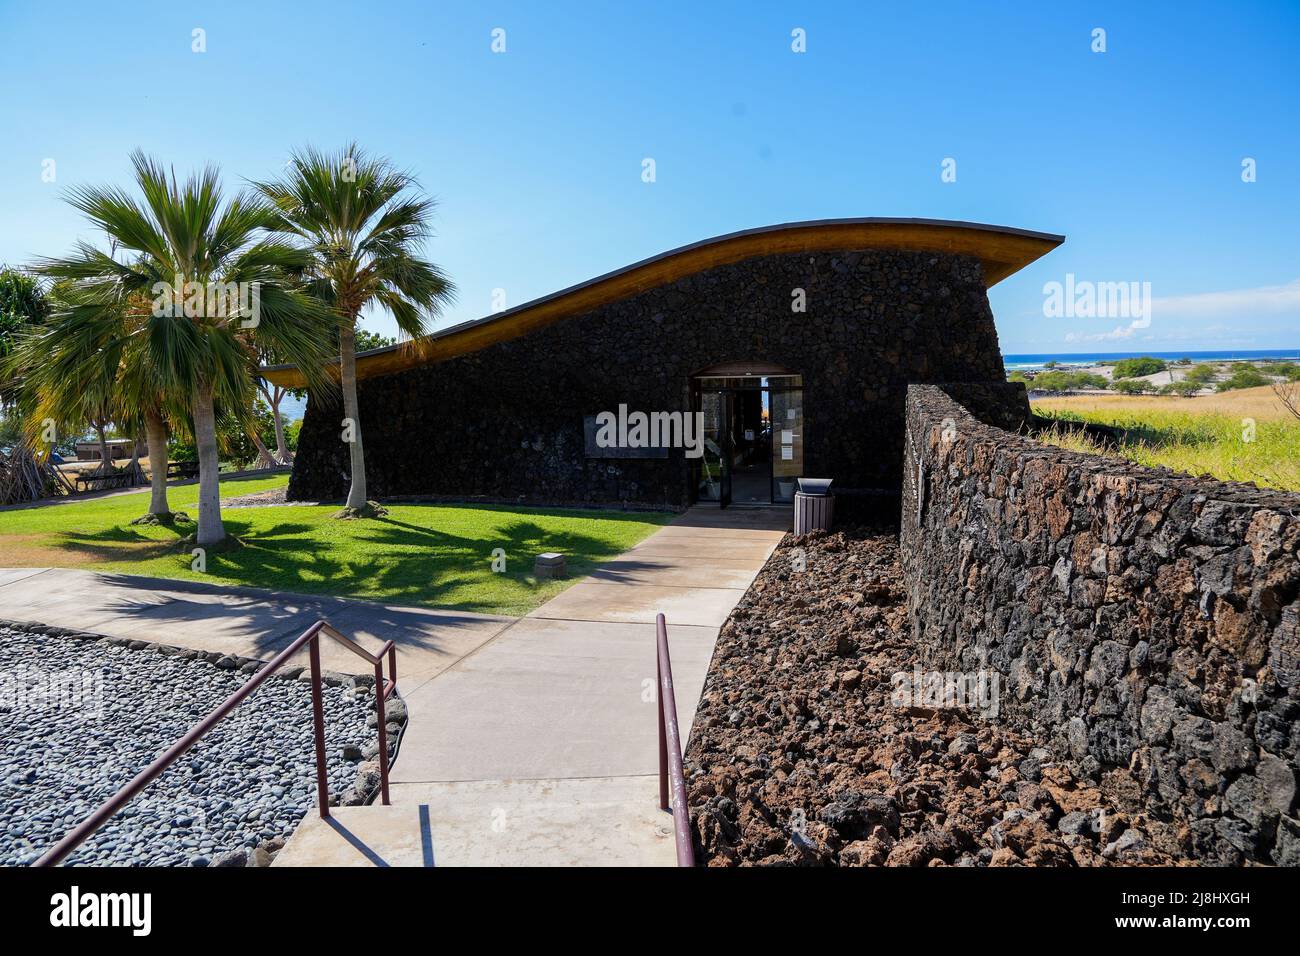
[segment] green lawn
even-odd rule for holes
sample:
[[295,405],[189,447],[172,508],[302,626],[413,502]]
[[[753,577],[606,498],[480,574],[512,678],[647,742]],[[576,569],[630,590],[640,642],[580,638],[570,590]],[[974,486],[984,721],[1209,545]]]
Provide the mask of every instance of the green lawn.
[[[178,549],[177,540],[194,527],[131,526],[129,522],[147,510],[147,490],[138,494],[0,513],[0,566],[60,566],[176,578],[506,614],[524,614],[602,562],[615,557],[668,521],[671,515],[492,506],[392,505],[386,518],[361,521],[332,520],[339,506],[279,506],[222,509],[227,530],[240,538],[246,547],[224,554],[208,553],[206,574],[191,570],[189,552]],[[533,558],[543,550],[565,553],[570,577],[559,581],[539,581],[532,576]],[[287,475],[221,482],[223,498],[263,491],[287,483]],[[196,514],[197,485],[171,489],[169,498],[172,509]],[[505,573],[491,572],[492,551],[502,547],[507,560]]]

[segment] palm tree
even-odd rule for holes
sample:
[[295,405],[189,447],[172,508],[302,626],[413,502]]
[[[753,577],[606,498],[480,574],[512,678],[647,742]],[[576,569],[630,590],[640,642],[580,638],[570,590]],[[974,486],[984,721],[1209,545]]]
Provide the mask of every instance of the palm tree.
[[45,320],[49,312],[48,296],[42,284],[25,272],[0,266],[0,420],[6,419],[6,431],[13,437],[9,447],[0,449],[0,504],[39,499],[57,490],[58,484],[68,484],[50,462],[47,448],[43,453],[32,439],[33,423],[23,402],[25,371],[19,357],[14,354],[24,339]]
[[412,175],[398,170],[386,159],[369,157],[353,143],[332,156],[310,147],[293,155],[287,176],[282,181],[255,184],[263,196],[273,204],[281,217],[276,229],[295,238],[313,257],[312,275],[320,284],[319,294],[332,303],[339,317],[339,364],[347,431],[350,435],[351,485],[342,517],[373,514],[367,499],[364,454],[358,407],[355,360],[357,320],[367,306],[378,306],[390,312],[402,333],[412,338],[425,334],[443,306],[453,300],[454,287],[439,267],[421,258],[423,242],[431,235],[430,221],[436,202],[420,194]]
[[[53,288],[51,315],[45,327],[24,338],[16,350],[15,361],[24,371],[24,391],[29,399],[30,421],[55,420],[61,433],[82,428],[88,420],[99,432],[109,420],[137,434],[143,428],[149,446],[151,501],[145,520],[170,524],[173,518],[167,499],[167,444],[171,423],[183,419],[186,411],[162,392],[146,336],[151,301],[140,295],[124,296],[119,289],[89,289],[64,281]],[[101,473],[109,461],[101,439]],[[138,445],[129,468],[138,472]]]
[[[224,202],[217,169],[211,166],[183,181],[137,150],[131,157],[140,199],[114,187],[77,187],[67,200],[116,244],[110,253],[82,241],[68,258],[41,260],[40,272],[75,289],[75,299],[63,322],[51,323],[49,346],[95,362],[99,349],[118,347],[129,368],[142,369],[146,348],[149,372],[158,391],[186,410],[198,450],[200,475],[197,544],[208,548],[225,540],[220,509],[216,408],[249,408],[252,386],[246,362],[246,340],[265,341],[294,362],[314,381],[323,382],[318,372],[329,345],[330,310],[303,289],[299,280],[312,260],[306,252],[266,234],[278,217],[260,197],[249,193]],[[123,308],[132,309],[143,299],[150,301],[149,311],[132,322],[122,323]]]

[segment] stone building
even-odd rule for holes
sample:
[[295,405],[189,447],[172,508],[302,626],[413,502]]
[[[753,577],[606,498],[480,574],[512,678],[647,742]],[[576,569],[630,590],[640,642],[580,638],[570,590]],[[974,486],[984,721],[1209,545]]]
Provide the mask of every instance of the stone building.
[[[905,401],[908,384],[1004,382],[1004,370],[986,289],[1061,244],[1061,236],[963,222],[870,218],[803,222],[743,231],[682,247],[498,314],[439,331],[417,342],[360,354],[356,365],[369,488],[374,497],[472,498],[557,504],[624,504],[680,508],[702,500],[727,505],[788,502],[799,475],[834,478],[837,490],[901,487]],[[341,439],[341,404],[327,396],[311,396],[288,494],[295,499],[341,498],[348,483],[348,453]],[[301,386],[297,369],[276,366],[265,371],[276,384]]]

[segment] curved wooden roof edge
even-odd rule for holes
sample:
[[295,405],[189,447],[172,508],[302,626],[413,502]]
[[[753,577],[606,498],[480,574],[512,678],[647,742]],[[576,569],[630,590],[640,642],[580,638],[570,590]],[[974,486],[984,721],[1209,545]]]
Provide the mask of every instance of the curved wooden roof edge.
[[[437,362],[516,338],[555,322],[714,267],[772,254],[878,249],[937,252],[975,256],[982,263],[988,288],[1044,255],[1064,241],[1064,236],[985,224],[942,220],[873,217],[805,221],[743,230],[676,248],[491,316],[436,331],[417,340],[357,355],[357,379],[383,375]],[[299,389],[306,384],[294,365],[264,367],[263,375],[276,384]]]

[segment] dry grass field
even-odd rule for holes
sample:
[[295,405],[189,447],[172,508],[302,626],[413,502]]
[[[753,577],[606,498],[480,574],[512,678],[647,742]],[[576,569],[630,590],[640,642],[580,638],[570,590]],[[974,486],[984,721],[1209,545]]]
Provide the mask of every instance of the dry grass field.
[[1224,480],[1255,482],[1258,486],[1300,491],[1300,422],[1285,409],[1269,386],[1187,398],[1168,396],[1078,395],[1037,400],[1032,403],[1035,412],[1046,417],[1083,420],[1122,428],[1124,437],[1118,445],[1100,445],[1087,437],[1063,431],[1049,431],[1040,435],[1040,439],[1079,451],[1120,456],[1147,466],[1163,466],[1194,475],[1205,475]]
[[1193,397],[1128,395],[1104,393],[1043,398],[1032,401],[1036,413],[1072,412],[1092,420],[1097,415],[1123,417],[1136,414],[1140,416],[1151,412],[1216,415],[1240,419],[1248,417],[1258,421],[1293,420],[1269,385]]

